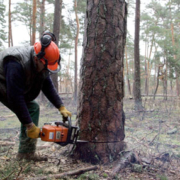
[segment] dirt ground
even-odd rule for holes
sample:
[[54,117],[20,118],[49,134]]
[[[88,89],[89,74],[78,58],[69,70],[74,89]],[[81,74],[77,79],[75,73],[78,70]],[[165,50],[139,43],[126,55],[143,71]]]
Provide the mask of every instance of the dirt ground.
[[[180,100],[176,98],[165,101],[161,99],[154,100],[150,99],[143,99],[144,111],[138,112],[134,111],[134,101],[129,99],[124,99],[124,109],[126,117],[125,132],[126,136],[125,141],[127,147],[124,152],[119,152],[119,157],[116,162],[112,162],[107,165],[98,165],[98,169],[83,173],[82,170],[91,167],[95,167],[96,166],[73,158],[71,154],[72,145],[70,145],[63,147],[54,143],[44,142],[39,139],[37,146],[37,155],[48,157],[48,162],[20,161],[15,160],[18,147],[19,131],[20,123],[14,114],[1,104],[0,105],[0,179],[4,180],[23,179],[40,179],[44,176],[48,179],[55,179],[55,175],[59,175],[77,170],[76,175],[70,176],[56,177],[56,179],[64,179],[71,180],[75,179],[84,180],[109,180],[113,179],[122,180],[176,180],[180,179],[180,130]],[[49,122],[61,120],[61,116],[54,107],[53,109],[49,104],[45,106],[41,106],[40,122],[39,126],[41,127],[45,122]],[[70,100],[66,100],[65,103],[70,111],[73,112],[72,121],[75,122],[76,114],[76,106],[71,105]],[[117,173],[113,174],[114,169],[121,166]]]

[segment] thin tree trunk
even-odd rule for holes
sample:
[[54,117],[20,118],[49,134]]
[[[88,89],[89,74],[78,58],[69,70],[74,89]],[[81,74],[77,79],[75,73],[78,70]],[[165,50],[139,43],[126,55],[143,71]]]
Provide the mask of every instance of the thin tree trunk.
[[164,100],[167,100],[167,70],[166,68],[165,73],[164,86]]
[[164,100],[167,100],[167,62],[165,58],[164,60],[164,64],[166,64],[165,68],[166,67],[164,74],[163,86],[164,88],[163,87],[164,91],[163,92],[164,96]]
[[180,93],[179,92],[179,85],[180,87],[179,83],[179,79],[178,81],[179,74],[177,69],[175,73],[176,77],[176,92],[178,97]]
[[127,50],[127,46],[125,46],[125,51],[126,61],[126,65],[127,77],[128,91],[129,95],[131,96],[132,95],[131,90],[131,88],[129,76],[128,63]]
[[75,66],[74,81],[74,102],[76,105],[77,101],[77,64],[78,58],[77,60],[78,56],[77,58],[78,52],[78,44],[79,30],[79,19],[77,13],[77,0],[74,1],[74,6],[76,21],[77,28],[75,40]]
[[141,91],[141,87],[140,70],[140,61],[139,44],[139,39],[140,23],[140,0],[136,0],[136,7],[135,24],[135,32],[134,55],[134,68],[135,66],[134,72],[135,70],[134,75],[134,93],[135,105],[135,109],[137,110],[141,110],[142,108],[142,104]]
[[70,47],[69,51],[69,55],[67,67],[66,69],[68,70],[66,71],[68,78],[70,75],[70,70],[71,56],[71,51],[72,49]]
[[170,85],[171,97],[173,94],[173,83],[171,79],[170,81]]
[[[170,1],[169,6],[170,12],[171,26],[171,30],[172,40],[172,44],[174,48],[175,46],[174,31],[174,26],[172,21],[171,8],[171,2],[172,4],[171,0]],[[178,80],[179,76],[179,70],[178,72],[177,68],[175,68],[176,80],[176,88],[177,96],[179,96],[180,95],[179,88],[179,78]],[[175,54],[174,56],[174,60],[176,61],[176,57],[177,58]]]
[[[56,37],[56,43],[58,47],[59,41],[60,27],[61,23],[61,19],[62,5],[62,0],[55,0],[54,9],[54,19],[53,28],[53,32]],[[53,83],[58,93],[59,90],[58,89],[58,73],[54,74],[51,75]]]
[[11,18],[11,0],[9,0],[9,16],[8,14],[9,20],[8,19],[9,26],[8,39],[8,47],[13,46],[13,42],[12,33],[12,28],[11,23],[12,25]]
[[44,28],[44,24],[45,10],[45,0],[42,0],[40,3],[40,12],[41,10],[40,19],[40,37],[42,35],[45,29]]
[[145,94],[148,95],[148,78],[147,80],[148,76],[148,72],[147,61],[147,42],[145,42]]
[[[31,16],[31,20],[30,27],[29,32],[30,30],[30,34],[29,39],[30,37],[29,41],[32,46],[32,15]],[[32,12],[31,7],[30,10],[30,14],[32,14]]]
[[[38,1],[38,5],[40,6],[40,27],[39,36],[41,37],[44,31],[45,31],[44,27],[44,23],[45,17],[44,18],[45,12],[45,0],[40,0],[42,1]],[[43,93],[44,92],[40,92],[39,99],[40,97],[40,102],[43,104],[45,104],[47,100]]]
[[154,93],[153,99],[155,100],[155,97],[158,89],[159,83],[159,78],[160,68],[161,66],[159,64],[157,74],[157,80],[156,87]]
[[[177,69],[175,67],[176,81],[176,88],[177,96],[179,96],[180,95],[179,88],[179,78],[178,80],[179,76],[179,73]],[[171,24],[171,28],[172,42],[173,47],[175,47],[175,43],[174,34],[174,27],[172,22]],[[175,54],[174,57],[175,62],[177,58]]]
[[33,26],[32,27],[32,36],[31,45],[34,45],[36,38],[36,9],[37,11],[36,4],[36,0],[33,0],[33,13],[32,22]]
[[60,0],[55,0],[55,9],[54,16],[53,31],[54,35],[55,33],[56,39],[56,44],[59,45],[59,37],[61,25],[62,16],[61,18],[62,14],[61,16],[62,12],[62,2],[64,1]]
[[[148,57],[147,64],[147,96],[149,94],[150,82],[150,77],[151,73],[152,63],[150,66],[150,61],[152,53],[153,46],[154,42],[155,33],[153,33],[151,42],[149,54],[148,51],[146,55]],[[157,26],[158,20],[158,18],[155,23]],[[156,52],[156,47],[155,50]]]

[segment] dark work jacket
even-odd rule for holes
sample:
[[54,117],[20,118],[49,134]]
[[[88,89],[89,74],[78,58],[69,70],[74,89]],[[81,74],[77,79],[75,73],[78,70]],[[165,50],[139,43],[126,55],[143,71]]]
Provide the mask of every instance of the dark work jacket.
[[33,60],[34,50],[32,46],[29,46],[25,47],[12,47],[8,48],[4,51],[0,53],[0,94],[4,97],[2,98],[7,98],[6,82],[4,68],[4,63],[10,59],[16,60],[17,62],[21,64],[24,70],[25,76],[25,85],[24,96],[26,101],[31,101],[37,97],[39,93],[45,79],[49,76],[49,72],[47,71],[42,71],[41,73],[37,73],[35,69],[35,65]]
[[[14,61],[17,63],[14,63],[15,67],[19,68],[20,67],[19,71],[24,75],[23,86],[23,98],[24,104],[29,102],[35,99],[43,88],[45,92],[44,92],[46,96],[56,108],[58,108],[63,104],[55,89],[49,76],[49,74],[48,70],[44,70],[38,73],[36,70],[34,60],[33,62],[34,50],[32,46],[25,46],[23,47],[11,47],[0,53],[0,100],[3,102],[7,102],[10,106],[14,106],[12,108],[18,117],[22,124],[26,124],[31,122],[31,117],[30,119],[29,113],[26,106],[23,112],[24,113],[22,116],[22,110],[18,109],[15,104],[17,104],[15,102],[11,102],[12,97],[11,99],[10,95],[15,92],[12,92],[11,88],[7,89],[7,84],[6,86],[7,80],[6,71],[7,65],[9,61]],[[20,104],[23,109],[22,102],[21,104]],[[13,66],[13,62],[11,63]],[[14,72],[17,73],[19,72]],[[17,100],[18,102],[18,97]]]

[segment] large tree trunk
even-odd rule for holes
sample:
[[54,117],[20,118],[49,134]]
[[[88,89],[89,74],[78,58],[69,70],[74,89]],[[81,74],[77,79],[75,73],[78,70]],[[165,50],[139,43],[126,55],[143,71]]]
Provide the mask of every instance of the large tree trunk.
[[[56,38],[56,42],[57,46],[59,44],[59,40],[60,26],[61,18],[62,4],[62,0],[55,0],[55,5],[54,16],[53,31],[54,35],[55,34]],[[58,93],[58,73],[54,74],[51,75],[52,79],[52,80],[57,91]]]
[[79,157],[87,161],[94,163],[100,162],[107,163],[116,158],[119,152],[123,149],[124,145],[123,141],[125,137],[124,129],[123,106],[124,89],[123,74],[123,69],[124,51],[126,35],[126,21],[127,15],[126,4],[124,0],[95,0],[97,1],[87,0],[87,6],[84,41],[83,45],[84,49],[81,64],[81,78],[79,102],[77,118],[80,128],[80,139],[88,140],[89,142],[85,144],[77,144],[75,151],[75,154]]
[[142,105],[141,90],[140,73],[140,64],[139,47],[139,37],[140,21],[140,0],[136,0],[136,7],[135,24],[135,32],[134,49],[134,93],[135,105],[135,109],[138,110],[142,109]]

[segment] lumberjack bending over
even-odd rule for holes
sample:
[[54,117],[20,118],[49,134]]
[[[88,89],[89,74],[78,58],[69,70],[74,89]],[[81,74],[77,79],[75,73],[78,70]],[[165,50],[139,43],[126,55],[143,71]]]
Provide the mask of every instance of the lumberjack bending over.
[[63,117],[71,116],[71,112],[66,109],[54,86],[50,77],[50,73],[56,73],[60,70],[58,68],[60,65],[60,55],[59,50],[57,46],[54,42],[56,40],[54,34],[49,32],[45,32],[41,38],[41,41],[34,44],[34,46],[10,47],[0,53],[0,101],[17,115],[18,118],[21,123],[21,128],[19,148],[17,156],[18,160],[19,159],[46,160],[46,158],[38,157],[35,153],[37,139],[35,139],[39,137],[40,129],[36,126],[38,126],[39,116],[39,105],[33,100],[37,97],[41,90],[51,103],[59,110]]

